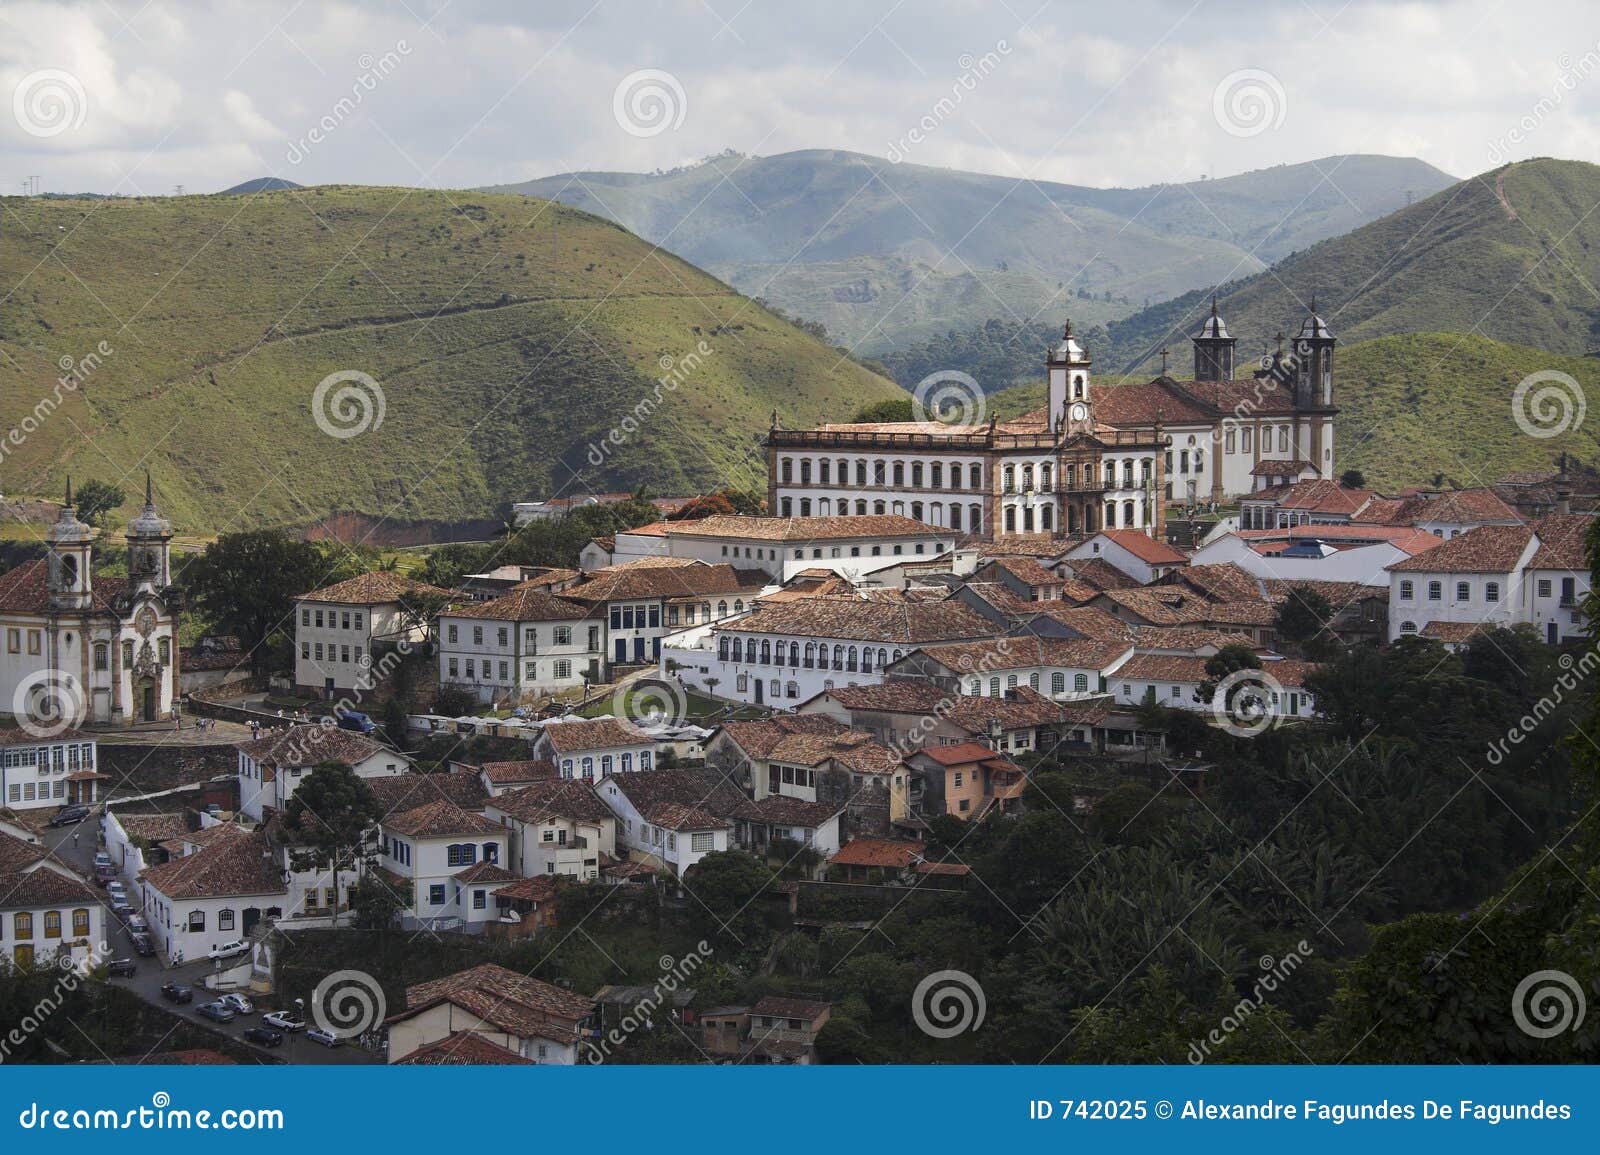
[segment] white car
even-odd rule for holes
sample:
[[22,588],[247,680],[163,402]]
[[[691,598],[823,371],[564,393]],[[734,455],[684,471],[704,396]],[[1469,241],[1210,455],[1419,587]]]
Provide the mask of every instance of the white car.
[[263,1021],[266,1025],[282,1031],[291,1033],[305,1029],[306,1024],[304,1020],[287,1011],[275,1011],[264,1016]]
[[306,1038],[331,1049],[342,1045],[343,1041],[339,1036],[320,1028],[312,1028],[306,1032]]
[[107,884],[106,888],[108,896],[111,900],[121,899],[126,900],[126,888],[125,884],[119,881],[112,881]]
[[208,958],[214,960],[234,958],[249,953],[252,948],[248,940],[240,939],[224,943],[214,947],[208,952]]
[[254,1008],[252,1002],[242,994],[234,993],[229,993],[221,996],[218,1001],[234,1010],[237,1014],[246,1015],[253,1013]]

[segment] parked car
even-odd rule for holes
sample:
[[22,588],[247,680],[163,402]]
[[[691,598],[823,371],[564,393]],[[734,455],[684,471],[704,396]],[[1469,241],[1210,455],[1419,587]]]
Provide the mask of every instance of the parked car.
[[284,1040],[284,1034],[280,1031],[261,1026],[255,1026],[247,1029],[243,1032],[243,1038],[247,1040],[264,1046],[273,1047],[281,1046]]
[[93,864],[97,869],[103,867],[113,867],[109,854],[103,851],[98,851],[94,857]]
[[221,996],[218,1001],[234,1010],[237,1014],[244,1015],[253,1013],[254,1008],[252,1003],[246,996],[236,993],[229,993]]
[[343,1041],[339,1036],[320,1028],[312,1028],[306,1031],[306,1038],[330,1049],[341,1046]]
[[124,898],[116,898],[111,901],[110,906],[111,912],[121,920],[126,920],[134,915],[133,909]]
[[155,950],[152,937],[147,933],[132,933],[130,937],[135,953],[142,957],[150,957],[155,954]]
[[276,1011],[266,1014],[263,1018],[264,1024],[288,1033],[296,1032],[305,1029],[306,1024],[303,1019],[288,1011]]
[[114,901],[118,899],[126,900],[126,885],[120,881],[113,880],[106,883],[106,889],[109,897]]
[[76,824],[89,817],[90,811],[87,806],[79,805],[71,805],[63,808],[54,815],[49,821],[49,827],[61,827]]
[[224,1023],[232,1021],[236,1016],[234,1010],[219,1000],[202,1004],[195,1008],[196,1013],[215,1021]]
[[378,729],[367,714],[356,711],[341,711],[338,716],[338,728],[368,735]]
[[109,865],[97,865],[94,870],[96,880],[103,888],[117,879],[117,872],[115,868]]
[[133,913],[128,915],[125,921],[128,931],[133,934],[148,934],[150,928],[145,918],[141,914]]
[[111,960],[107,965],[107,972],[109,976],[122,977],[131,977],[135,975],[137,969],[135,961],[129,958]]
[[214,960],[234,958],[251,952],[251,945],[247,940],[237,939],[215,946],[208,951],[207,957]]
[[160,988],[161,996],[168,1001],[176,1003],[187,1003],[192,1002],[193,996],[192,988],[187,985],[173,981],[169,981]]

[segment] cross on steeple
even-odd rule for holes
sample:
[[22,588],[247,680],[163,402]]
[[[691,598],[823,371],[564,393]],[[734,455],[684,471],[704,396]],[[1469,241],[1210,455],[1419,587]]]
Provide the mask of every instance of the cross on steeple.
[[1162,360],[1161,375],[1165,377],[1168,373],[1169,349],[1163,348],[1160,352]]

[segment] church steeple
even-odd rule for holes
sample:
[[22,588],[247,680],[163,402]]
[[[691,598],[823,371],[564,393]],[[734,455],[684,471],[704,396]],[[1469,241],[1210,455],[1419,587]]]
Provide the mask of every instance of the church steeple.
[[1090,367],[1093,360],[1073,335],[1070,317],[1065,323],[1061,340],[1049,349],[1047,357],[1048,391],[1048,425],[1053,428],[1062,421],[1069,402],[1083,402],[1086,406],[1090,400]]
[[1198,335],[1191,339],[1194,346],[1194,380],[1199,381],[1225,381],[1233,379],[1234,371],[1236,339],[1230,336],[1225,323],[1218,313],[1217,296],[1212,293],[1210,315],[1204,322]]
[[47,530],[47,583],[50,606],[55,609],[87,609],[92,601],[91,569],[93,530],[77,518],[72,499],[70,475],[66,482],[66,497],[57,519]]
[[129,550],[129,575],[135,583],[149,586],[157,590],[163,589],[171,584],[170,567],[170,544],[173,534],[171,523],[161,516],[154,502],[151,478],[147,470],[144,504],[140,514],[128,522],[126,533]]
[[1295,402],[1298,407],[1332,406],[1333,402],[1333,353],[1336,339],[1317,311],[1315,292],[1312,294],[1309,312],[1295,339],[1294,347],[1295,369]]

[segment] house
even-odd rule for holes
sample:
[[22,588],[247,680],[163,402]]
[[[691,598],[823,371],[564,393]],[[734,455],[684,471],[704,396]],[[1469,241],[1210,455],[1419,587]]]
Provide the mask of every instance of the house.
[[147,476],[144,508],[126,527],[128,578],[96,576],[93,546],[97,532],[77,518],[68,481],[66,501],[45,534],[45,557],[17,564],[0,577],[0,707],[27,728],[58,730],[88,722],[124,726],[142,722],[171,721],[181,682],[178,646],[180,601],[173,587],[170,561],[171,525],[156,510]]
[[562,593],[564,598],[586,606],[605,626],[607,665],[603,677],[614,678],[614,667],[656,662],[660,659],[662,640],[681,620],[685,625],[704,624],[744,612],[770,584],[765,571],[726,564],[711,564],[689,559],[650,558],[600,571]]
[[1059,638],[1026,635],[971,642],[938,643],[923,646],[889,665],[885,676],[892,680],[908,677],[926,679],[943,688],[973,696],[999,697],[1022,686],[1058,699],[1079,698],[1103,692],[1107,677],[1132,655],[1135,646],[1131,638],[1107,642],[1092,638]]
[[773,1064],[808,1065],[814,1062],[814,1048],[817,1036],[831,1016],[831,1004],[827,1002],[765,995],[748,1011],[747,1030],[740,1051],[743,1061]]
[[556,765],[562,778],[582,778],[592,783],[613,771],[651,770],[654,765],[655,742],[652,738],[629,724],[614,718],[583,719],[579,718],[561,718],[548,721],[533,744],[533,752],[537,758],[548,760]]
[[476,765],[451,762],[451,770],[476,774],[488,796],[493,797],[536,783],[558,778],[560,774],[554,762],[547,759],[487,760]]
[[144,870],[137,880],[141,900],[139,904],[150,924],[159,951],[171,961],[198,959],[220,944],[247,936],[263,921],[271,923],[282,917],[290,895],[277,857],[264,832],[246,832],[235,824],[225,824],[206,834],[195,832],[184,836],[191,851]]
[[[665,523],[662,529],[668,556],[751,567],[764,571],[773,582],[782,583],[805,569],[827,569],[853,578],[882,565],[886,559],[934,558],[954,550],[958,535],[900,514],[847,514],[812,516],[812,500],[804,498],[779,516],[765,517],[730,515]],[[627,532],[617,534],[620,553]]]
[[347,763],[359,778],[371,779],[404,774],[413,767],[410,757],[363,735],[325,724],[291,725],[236,745],[241,813],[261,821],[269,811],[282,812],[306,775],[322,762],[333,761]]
[[1493,488],[1480,487],[1433,493],[1414,493],[1395,499],[1376,499],[1366,504],[1351,520],[1358,523],[1407,526],[1447,539],[1485,524],[1514,525],[1523,522],[1525,517],[1505,501]]
[[1000,632],[993,623],[968,606],[955,601],[897,602],[838,597],[816,597],[763,607],[732,621],[676,635],[666,644],[664,665],[688,688],[747,703],[793,706],[836,684],[870,684],[883,680],[883,669],[913,647],[932,642],[987,638]]
[[828,860],[828,880],[861,883],[897,883],[911,885],[917,881],[916,867],[926,859],[926,844],[919,841],[906,841],[881,838],[855,838]]
[[482,1034],[471,1031],[456,1031],[434,1042],[418,1048],[402,1058],[391,1060],[394,1065],[429,1066],[503,1065],[508,1066],[535,1065],[535,1061],[509,1050]]
[[1100,559],[1142,585],[1149,584],[1176,568],[1187,564],[1189,559],[1161,541],[1142,532],[1125,529],[1105,529],[1068,549],[1057,558],[1057,564],[1071,567],[1076,560]]
[[631,860],[680,877],[706,854],[729,850],[734,824],[731,815],[747,801],[746,796],[715,770],[706,767],[610,774],[597,785],[596,792],[616,816],[616,846]]
[[108,935],[105,926],[105,908],[96,889],[44,847],[0,831],[0,960],[21,969],[48,963],[63,965],[67,958],[81,970],[99,960]]
[[439,685],[469,691],[479,702],[512,705],[597,683],[605,660],[603,625],[592,607],[532,588],[521,588],[493,600],[442,610],[437,620]]
[[511,842],[506,864],[522,877],[561,875],[582,881],[597,880],[602,857],[613,855],[616,845],[616,815],[598,796],[590,780],[554,778],[494,796],[485,807],[485,818],[510,830]]
[[559,909],[557,884],[554,876],[528,877],[496,888],[493,895],[498,914],[497,920],[486,925],[486,932],[491,937],[513,939],[529,937],[557,925]]
[[580,571],[568,568],[505,564],[481,573],[463,575],[455,584],[455,592],[466,594],[475,600],[488,601],[521,589],[529,589],[548,594],[557,594],[583,577]]
[[401,917],[406,928],[449,929],[482,932],[486,922],[499,916],[490,896],[499,885],[516,881],[520,876],[505,868],[510,832],[501,824],[444,800],[436,800],[404,812],[386,815],[378,824],[380,867],[410,889],[411,901]]
[[[1141,653],[1130,659],[1111,680],[1114,697],[1119,706],[1132,709],[1142,703],[1151,703],[1170,708],[1206,712],[1213,710],[1212,700],[1201,693],[1202,685],[1211,679],[1205,669],[1207,658]],[[1317,667],[1312,663],[1274,658],[1262,661],[1261,680],[1268,690],[1269,712],[1276,718],[1310,718],[1316,714],[1314,698],[1305,686],[1305,677]]]
[[1583,547],[1591,515],[1555,515],[1519,525],[1487,524],[1453,537],[1431,551],[1390,566],[1389,640],[1423,633],[1430,626],[1453,626],[1492,626],[1532,625],[1550,645],[1587,636],[1588,626],[1581,607],[1591,585]]
[[493,964],[483,964],[468,970],[406,988],[406,1008],[388,1019],[388,1061],[399,1063],[458,1034],[470,1035],[532,1063],[572,1066],[580,1061],[580,1045],[599,1031],[598,1009],[593,1000],[542,981]]
[[389,571],[375,571],[304,594],[295,599],[295,691],[303,696],[330,700],[361,688],[370,688],[371,668],[380,657],[377,646],[410,646],[424,641],[427,635],[427,621],[437,603],[451,598],[449,591],[411,580]]
[[1214,537],[1191,555],[1189,567],[1229,565],[1258,578],[1310,581],[1353,582],[1378,588],[1387,584],[1387,568],[1439,545],[1441,538],[1418,528],[1350,524],[1325,528],[1302,526],[1280,529],[1239,531]]
[[1349,523],[1358,511],[1374,496],[1367,490],[1347,487],[1334,480],[1295,480],[1256,489],[1240,498],[1239,529],[1267,529],[1309,525],[1340,525]]
[[110,777],[98,771],[97,745],[93,736],[67,728],[50,736],[37,735],[24,729],[0,728],[0,804],[15,811],[74,805],[92,805],[100,799],[101,782]]
[[1091,600],[1094,591],[1085,590],[1075,579],[1047,568],[1037,559],[1030,557],[999,557],[981,564],[970,577],[970,583],[997,583],[1025,601],[1050,601],[1068,597],[1079,602]]
[[1026,776],[1021,767],[983,742],[970,741],[957,744],[926,746],[910,755],[908,761],[913,768],[923,772],[926,792],[919,813],[925,819],[943,813],[966,819],[980,818],[992,804],[1003,811],[1022,797]]

